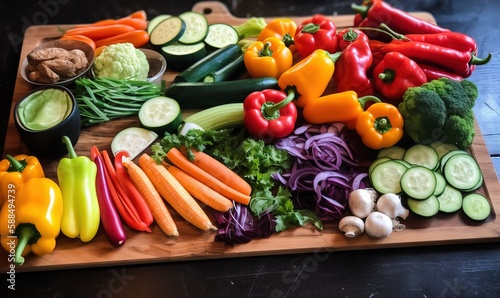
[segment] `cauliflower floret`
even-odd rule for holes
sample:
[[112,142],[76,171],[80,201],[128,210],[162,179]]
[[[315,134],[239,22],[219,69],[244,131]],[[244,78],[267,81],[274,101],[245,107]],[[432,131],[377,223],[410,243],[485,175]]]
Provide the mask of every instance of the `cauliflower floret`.
[[109,77],[117,79],[146,80],[149,70],[149,64],[145,55],[143,52],[137,49],[130,43],[118,43],[107,46],[100,55],[95,58],[94,63],[94,75],[100,78],[105,77]]

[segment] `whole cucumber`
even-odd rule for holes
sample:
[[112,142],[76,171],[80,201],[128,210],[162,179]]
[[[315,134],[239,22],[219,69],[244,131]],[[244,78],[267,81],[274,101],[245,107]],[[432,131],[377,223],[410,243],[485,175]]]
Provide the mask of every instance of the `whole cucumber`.
[[165,96],[175,99],[179,104],[182,109],[203,109],[223,104],[232,103],[242,103],[249,94],[255,91],[261,91],[265,89],[272,89],[279,90],[277,79],[272,77],[266,77],[264,78],[254,78],[229,81],[211,82],[180,82],[174,83],[165,90]]

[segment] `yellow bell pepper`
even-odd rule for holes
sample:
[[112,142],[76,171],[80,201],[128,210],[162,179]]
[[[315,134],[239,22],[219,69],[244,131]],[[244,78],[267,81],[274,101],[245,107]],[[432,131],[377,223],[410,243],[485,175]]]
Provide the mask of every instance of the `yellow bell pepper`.
[[279,77],[278,82],[279,87],[287,94],[294,93],[294,99],[293,101],[297,107],[302,108],[312,99],[320,97],[326,89],[333,75],[335,67],[335,61],[339,58],[341,53],[330,54],[330,53],[322,49],[318,49],[292,66]]
[[368,147],[376,150],[389,147],[395,145],[403,136],[404,120],[397,107],[391,104],[379,102],[372,105],[364,112],[359,115],[356,122],[356,131],[361,137],[364,144]]
[[269,77],[273,77],[277,79],[281,76],[281,74],[290,68],[293,63],[293,55],[289,48],[279,39],[275,37],[270,37],[262,41],[256,41],[249,46],[244,54],[244,64],[251,77],[256,78]]
[[32,252],[37,255],[42,255],[47,254],[53,251],[56,245],[56,239],[59,234],[63,207],[62,195],[59,186],[52,180],[48,178],[33,178],[22,184],[19,188],[10,183],[9,190],[10,196],[5,202],[0,213],[0,233],[1,237],[0,241],[3,248],[10,253],[8,256],[9,261],[14,261],[18,266],[24,263],[24,256]]
[[297,25],[292,19],[288,18],[276,18],[271,21],[265,26],[257,37],[257,41],[263,41],[269,37],[274,37],[278,38],[283,41],[286,46],[294,53],[295,49],[293,37],[295,36]]
[[0,162],[0,207],[7,199],[8,192],[12,184],[17,189],[25,182],[32,178],[39,177],[37,178],[45,177],[44,171],[38,159],[34,156],[30,156],[23,154],[17,155],[13,157],[7,154],[5,159]]
[[345,123],[349,129],[355,129],[357,119],[360,114],[364,112],[365,105],[369,102],[379,102],[381,100],[374,96],[366,96],[359,98],[356,92],[350,90],[347,91],[330,94],[311,100],[306,104],[303,110],[303,117],[308,123],[319,124],[337,122]]

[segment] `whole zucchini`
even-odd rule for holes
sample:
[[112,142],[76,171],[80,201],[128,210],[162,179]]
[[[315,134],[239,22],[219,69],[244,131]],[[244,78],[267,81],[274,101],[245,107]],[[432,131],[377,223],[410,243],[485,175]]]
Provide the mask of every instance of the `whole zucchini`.
[[236,44],[230,44],[226,46],[217,50],[206,56],[184,70],[175,77],[173,82],[198,82],[203,80],[205,76],[216,70],[221,68],[235,59],[242,54],[241,48]]
[[211,82],[180,82],[174,83],[165,90],[165,96],[175,99],[179,104],[182,109],[203,109],[223,104],[232,103],[242,103],[249,94],[255,91],[260,91],[266,89],[274,89],[279,90],[277,79],[272,77],[266,77],[264,78],[254,78],[229,81]]

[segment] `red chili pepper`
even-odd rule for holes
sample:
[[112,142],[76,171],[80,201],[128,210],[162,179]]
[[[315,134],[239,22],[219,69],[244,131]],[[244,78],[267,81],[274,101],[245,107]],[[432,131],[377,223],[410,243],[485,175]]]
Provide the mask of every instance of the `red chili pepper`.
[[[362,5],[351,4],[351,8],[357,13],[354,19],[355,23],[354,24],[355,27],[364,27],[379,28],[380,24],[384,23],[391,27],[394,30],[402,34],[415,34],[438,33],[450,30],[438,26],[429,22],[416,17],[385,2],[381,0],[365,0]],[[366,33],[371,39],[386,39],[390,36],[376,31],[367,30]]]
[[96,189],[101,215],[101,222],[106,236],[109,242],[114,246],[118,247],[123,245],[126,240],[126,235],[119,215],[112,201],[105,175],[106,175],[102,158],[99,154],[93,159],[97,166]]
[[296,47],[297,51],[302,57],[306,57],[317,49],[322,49],[332,53],[336,52],[337,46],[336,27],[333,21],[325,16],[320,14],[314,14],[311,18],[307,19],[300,24],[297,29],[294,38],[294,44]]
[[479,58],[470,52],[464,51],[460,51],[446,47],[434,45],[428,43],[415,41],[407,41],[403,42],[399,41],[393,42],[392,41],[380,49],[380,53],[385,54],[392,52],[398,52],[404,55],[418,63],[429,64],[441,67],[457,74],[465,78],[470,76],[474,69],[474,65],[482,65],[488,63],[492,56],[490,52],[486,58]]
[[358,40],[362,40],[368,42],[369,40],[368,36],[360,30],[350,27],[342,30],[338,32],[336,36],[337,38],[337,47],[338,51],[341,51],[354,42]]
[[427,77],[417,63],[400,53],[396,52],[391,52],[386,54],[381,62],[373,69],[373,75],[375,88],[388,100],[399,102],[403,100],[403,95],[408,88],[419,86],[427,82]]
[[419,66],[425,74],[428,82],[439,78],[444,77],[454,80],[460,81],[463,80],[463,77],[457,74],[444,69],[429,65],[423,64],[419,64]]
[[268,142],[275,139],[282,138],[288,135],[293,131],[297,117],[297,111],[296,106],[292,102],[294,95],[293,93],[287,96],[284,92],[278,90],[266,89],[267,90],[253,92],[247,96],[243,103],[244,107],[244,126],[252,136]]
[[369,45],[367,41],[363,39],[359,39],[346,47],[342,52],[339,59],[336,62],[336,69],[333,76],[337,92],[341,92],[351,90],[355,91],[360,97],[367,95],[373,95],[374,91],[372,82],[368,77],[368,71],[372,64],[372,60],[373,60]]

